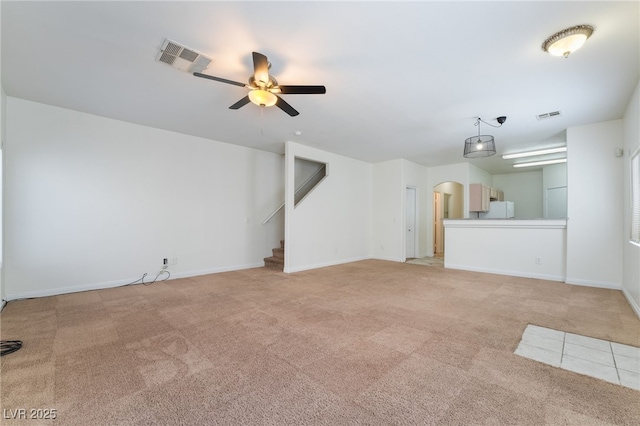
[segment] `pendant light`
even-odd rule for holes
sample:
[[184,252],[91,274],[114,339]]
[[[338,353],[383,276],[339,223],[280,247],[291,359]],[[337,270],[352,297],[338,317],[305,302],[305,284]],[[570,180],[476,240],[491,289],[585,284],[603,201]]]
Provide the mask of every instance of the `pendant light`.
[[494,126],[484,121],[479,116],[474,125],[478,127],[478,135],[467,138],[465,142],[463,157],[467,158],[476,158],[487,157],[496,154],[495,141],[493,136],[489,135],[481,135],[480,124],[482,122],[493,127],[501,127],[506,120],[506,116],[501,116],[496,119],[500,125],[498,126]]

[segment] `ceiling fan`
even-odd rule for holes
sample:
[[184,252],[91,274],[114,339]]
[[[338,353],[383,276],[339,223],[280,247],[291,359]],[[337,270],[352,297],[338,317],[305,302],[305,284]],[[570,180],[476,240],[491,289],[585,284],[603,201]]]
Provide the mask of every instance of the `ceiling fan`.
[[248,84],[234,81],[197,72],[192,73],[194,76],[209,79],[250,89],[249,94],[228,108],[233,109],[238,109],[250,102],[263,107],[271,106],[275,105],[291,116],[295,116],[300,113],[281,98],[278,94],[323,94],[327,92],[325,86],[317,85],[279,85],[276,79],[269,75],[270,64],[266,56],[257,52],[252,52],[254,69],[254,73],[249,79]]

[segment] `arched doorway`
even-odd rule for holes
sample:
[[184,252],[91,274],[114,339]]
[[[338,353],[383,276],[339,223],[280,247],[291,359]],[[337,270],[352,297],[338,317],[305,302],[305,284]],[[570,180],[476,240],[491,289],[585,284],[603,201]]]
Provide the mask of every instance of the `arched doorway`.
[[433,248],[434,256],[443,256],[445,248],[444,245],[444,231],[443,220],[448,218],[457,219],[464,217],[464,186],[457,182],[448,181],[441,183],[433,187],[433,194],[434,198],[433,203],[433,220],[433,233],[434,237],[433,240],[434,246]]

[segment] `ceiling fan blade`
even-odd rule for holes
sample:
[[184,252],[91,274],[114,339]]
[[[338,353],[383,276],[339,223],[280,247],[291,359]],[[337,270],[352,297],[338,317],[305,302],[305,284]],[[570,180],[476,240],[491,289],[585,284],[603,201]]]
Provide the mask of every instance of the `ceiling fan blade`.
[[244,87],[247,85],[246,84],[226,79],[212,76],[211,75],[203,74],[198,72],[194,72],[193,75],[199,77],[208,79],[221,82],[238,86]]
[[317,85],[298,85],[294,86],[288,85],[279,85],[280,93],[283,94],[325,94],[326,90],[325,86]]
[[241,108],[250,102],[251,102],[251,99],[249,99],[249,94],[234,104],[229,107],[229,109],[239,109]]
[[254,71],[254,78],[256,83],[263,82],[266,86],[269,82],[269,65],[267,57],[257,52],[252,52],[253,57]]
[[277,96],[276,106],[291,116],[296,116],[300,113],[296,110],[294,108],[281,98]]
[[240,108],[250,102],[250,99],[248,95],[246,96],[234,104],[229,107],[229,109],[233,109],[236,110]]

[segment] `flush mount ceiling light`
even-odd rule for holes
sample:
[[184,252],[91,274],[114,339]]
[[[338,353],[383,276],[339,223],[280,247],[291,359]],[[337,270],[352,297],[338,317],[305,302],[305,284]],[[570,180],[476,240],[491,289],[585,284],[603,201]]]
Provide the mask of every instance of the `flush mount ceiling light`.
[[496,126],[490,124],[484,121],[479,117],[474,125],[478,127],[478,135],[467,138],[465,142],[463,157],[467,158],[474,158],[487,157],[495,154],[496,153],[494,136],[488,135],[480,135],[480,121],[493,127],[501,127],[506,120],[506,116],[501,116],[496,119],[500,125]]
[[566,163],[567,159],[566,158],[562,158],[562,159],[539,161],[523,163],[519,163],[513,164],[513,167],[516,168],[529,167],[546,165],[562,163]]
[[564,152],[568,151],[566,147],[559,147],[557,148],[552,148],[533,151],[502,155],[502,159],[511,159],[527,157],[543,155]]
[[563,56],[566,58],[572,53],[581,47],[592,34],[594,30],[594,27],[589,25],[580,25],[565,29],[550,36],[542,45],[542,49],[554,56]]

